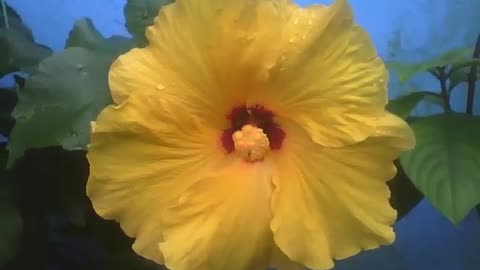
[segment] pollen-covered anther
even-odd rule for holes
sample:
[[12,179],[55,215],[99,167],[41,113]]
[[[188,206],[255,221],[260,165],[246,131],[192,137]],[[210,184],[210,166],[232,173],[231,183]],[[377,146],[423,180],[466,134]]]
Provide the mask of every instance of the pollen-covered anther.
[[262,160],[270,149],[270,145],[269,140],[267,136],[261,128],[256,127],[248,124],[243,126],[241,130],[234,132],[232,136],[235,148],[235,152],[248,161],[258,161]]

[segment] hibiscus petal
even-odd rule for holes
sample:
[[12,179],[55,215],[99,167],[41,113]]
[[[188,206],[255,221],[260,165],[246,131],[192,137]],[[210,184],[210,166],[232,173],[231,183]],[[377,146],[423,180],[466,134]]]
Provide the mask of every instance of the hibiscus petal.
[[188,87],[167,87],[164,91],[181,99],[187,106],[197,108],[196,113],[200,115],[206,115],[211,118],[221,117],[220,121],[225,121],[225,116],[229,114],[232,108],[244,105],[248,94],[256,89],[260,89],[268,77],[268,72],[278,57],[279,48],[272,46],[272,41],[281,36],[282,28],[282,23],[293,6],[289,1],[281,0],[253,1],[221,0],[179,0],[174,3],[163,8],[156,19],[154,25],[147,29],[146,34],[152,48],[157,58],[168,65],[170,70],[182,77],[184,82]]
[[186,109],[173,111],[156,93],[147,94],[135,92],[120,106],[110,106],[100,114],[92,129],[91,143],[87,157],[90,163],[90,175],[87,185],[87,192],[97,213],[104,218],[117,220],[128,235],[136,238],[133,249],[142,256],[163,263],[163,257],[157,245],[162,238],[162,227],[160,215],[165,208],[174,204],[182,192],[199,180],[201,176],[205,173],[223,157],[223,151],[218,141],[219,134],[204,127]]
[[165,257],[166,266],[170,269],[181,270],[243,270],[247,269],[256,270],[265,270],[268,265],[273,241],[269,226],[271,215],[270,204],[271,188],[271,173],[270,166],[266,163],[248,163],[241,160],[235,159],[227,165],[208,175],[182,195],[178,201],[178,205],[167,210],[164,217],[166,228],[164,232],[164,241],[159,245]]
[[[111,93],[115,104],[119,105],[125,101],[126,99],[132,92],[137,90],[147,92],[157,89],[163,80],[169,79],[172,80],[172,76],[170,73],[168,78],[165,78],[158,75],[160,71],[165,69],[162,65],[153,55],[151,50],[147,48],[143,49],[136,48],[116,59],[112,65],[109,74],[109,84],[111,89]],[[167,72],[162,72],[163,75],[168,74]]]
[[377,118],[383,113],[387,100],[387,84],[388,74],[383,62],[377,55],[375,48],[367,33],[354,23],[351,9],[346,0],[337,0],[329,7],[317,5],[306,8],[297,8],[283,26],[284,32],[281,38],[275,41],[275,46],[281,47],[277,64],[271,70],[270,84],[250,98],[249,103],[261,103],[283,117],[288,117],[304,128],[316,143],[329,147],[339,147],[364,140],[374,132]]
[[365,250],[392,243],[395,235],[391,226],[396,218],[396,212],[389,204],[390,191],[385,183],[397,173],[392,161],[404,150],[410,149],[414,142],[412,131],[404,121],[391,114],[387,114],[378,121],[375,133],[365,141],[341,148],[325,148],[312,142],[310,137],[295,124],[286,121],[282,123],[288,134],[281,152],[273,156],[276,164],[276,174],[273,178],[275,188],[272,197],[273,218],[271,225],[275,241],[279,248],[294,261],[303,264],[312,269],[327,269],[333,267],[333,259],[343,259]]

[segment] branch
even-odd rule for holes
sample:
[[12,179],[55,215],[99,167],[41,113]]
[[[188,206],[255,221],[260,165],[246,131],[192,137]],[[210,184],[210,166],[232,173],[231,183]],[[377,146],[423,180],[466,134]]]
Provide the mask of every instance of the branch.
[[[466,110],[467,114],[472,115],[473,113],[474,96],[476,80],[477,80],[476,74],[477,72],[477,64],[473,64],[471,67],[470,72],[468,78],[468,84],[467,101]],[[476,45],[474,50],[473,57],[474,59],[480,57],[480,34],[477,39]]]
[[444,103],[445,111],[447,113],[451,112],[450,99],[447,86],[446,83],[448,77],[445,71],[445,67],[437,67],[438,77],[439,82],[440,80],[441,90],[441,95],[443,99]]

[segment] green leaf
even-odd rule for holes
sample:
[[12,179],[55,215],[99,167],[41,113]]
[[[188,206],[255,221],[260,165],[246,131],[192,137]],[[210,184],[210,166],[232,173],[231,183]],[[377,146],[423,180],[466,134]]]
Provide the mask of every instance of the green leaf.
[[472,208],[480,203],[480,118],[461,114],[443,114],[417,119],[411,125],[416,137],[416,148],[401,155],[401,163],[406,173],[416,186],[435,207],[453,223],[458,223],[465,217]]
[[50,55],[53,52],[48,48],[44,46],[36,44],[21,32],[12,28],[9,29],[0,29],[0,51],[2,51],[0,58],[0,76],[19,70],[30,72],[35,69],[39,62]]
[[[11,8],[7,5],[7,12],[10,28],[8,29],[0,28],[0,78],[7,74],[20,70],[24,71],[31,72],[41,60],[48,56],[52,53],[50,49],[44,46],[35,43],[30,29],[24,25],[18,14]],[[0,14],[0,20],[3,21],[3,14]]]
[[[453,70],[449,77],[450,84],[449,86],[449,90],[453,89],[457,86],[468,81],[468,77],[470,73],[471,68],[467,66],[468,67],[465,67]],[[477,69],[477,80],[480,80],[480,67],[478,68]]]
[[440,95],[436,93],[423,91],[424,92],[413,92],[408,94],[389,101],[386,107],[387,110],[395,114],[403,119],[407,118],[410,114],[421,101],[426,99],[427,97],[442,102]]
[[145,31],[147,27],[153,24],[153,21],[162,6],[173,3],[175,0],[128,0],[124,8],[124,13],[126,20],[126,26],[127,30],[131,33],[138,45],[144,47],[147,43],[145,36]]
[[112,36],[112,37],[105,39],[104,45],[100,51],[110,54],[116,57],[127,52],[133,48],[134,48],[134,41],[130,38],[128,38],[120,36]]
[[[19,32],[25,35],[26,37],[32,41],[34,41],[33,35],[31,31],[23,22],[21,18],[17,12],[11,7],[6,3],[7,15],[9,23],[10,28],[14,29]],[[4,28],[3,23],[4,19],[3,17],[4,13],[0,12],[0,23],[1,27],[0,28]]]
[[114,58],[110,55],[101,54],[78,47],[74,47],[53,55],[40,63],[38,70],[27,79],[25,87],[18,92],[18,103],[14,110],[13,114],[16,119],[16,124],[11,133],[8,148],[9,152],[8,167],[11,167],[16,159],[22,156],[26,149],[60,145],[65,149],[72,150],[85,149],[90,137],[90,122],[94,120],[102,109],[112,102],[108,85],[107,76],[109,68]]
[[92,22],[90,18],[81,18],[75,22],[74,26],[70,32],[69,36],[66,42],[66,48],[75,47],[80,47],[94,51],[117,56],[124,53],[133,48],[133,39],[119,36],[113,36],[107,39],[105,39],[101,33],[96,29]]
[[82,47],[88,49],[94,50],[99,47],[101,47],[104,41],[104,37],[102,35],[95,27],[92,22],[90,18],[81,18],[76,21],[72,29],[69,34],[68,38],[66,41],[66,48],[73,47]]
[[23,223],[21,215],[13,205],[8,203],[0,203],[0,265],[0,269],[11,260],[15,257],[19,245],[19,241],[23,230]]
[[399,97],[393,100],[390,100],[386,107],[386,109],[390,112],[395,114],[403,119],[407,118],[417,105],[424,97],[423,93],[415,92],[404,96]]
[[387,68],[396,74],[400,82],[404,83],[412,78],[416,75],[420,73],[435,69],[437,67],[441,67],[449,65],[458,65],[466,61],[471,60],[473,53],[473,48],[461,48],[459,49],[455,49],[444,53],[433,59],[420,63],[408,63],[404,62],[392,61],[386,62]]

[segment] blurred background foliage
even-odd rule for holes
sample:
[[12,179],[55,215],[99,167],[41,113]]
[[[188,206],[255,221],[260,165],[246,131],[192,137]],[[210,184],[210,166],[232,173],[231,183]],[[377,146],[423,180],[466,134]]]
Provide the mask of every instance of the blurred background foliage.
[[[85,194],[85,185],[88,174],[88,163],[84,156],[89,137],[89,123],[111,100],[106,76],[109,66],[116,57],[132,48],[145,46],[144,30],[152,21],[160,6],[172,2],[168,0],[113,0],[109,2],[89,1],[92,10],[96,10],[98,17],[85,8],[88,17],[76,16],[71,25],[65,24],[66,13],[39,9],[38,2],[31,0],[9,0],[0,14],[0,78],[4,77],[0,97],[0,134],[5,137],[0,145],[0,269],[11,270],[36,269],[164,269],[132,253],[131,246],[132,240],[125,236],[115,222],[105,221],[95,215]],[[422,0],[398,2],[370,0],[359,1],[351,0],[354,9],[359,22],[368,29],[391,73],[389,93],[392,99],[387,109],[406,119],[415,131],[418,145],[416,149],[403,155],[396,163],[399,169],[396,177],[389,184],[392,190],[391,202],[400,214],[396,227],[398,237],[394,245],[361,254],[338,263],[335,269],[348,270],[378,269],[393,270],[419,269],[480,270],[480,223],[478,213],[472,210],[480,201],[480,122],[477,116],[480,112],[480,100],[477,81],[480,75],[477,68],[479,23],[480,2],[463,0],[447,6],[446,0]],[[79,14],[77,9],[85,6],[85,1],[52,1],[42,1],[54,5],[57,9]],[[390,10],[399,10],[389,23],[380,24],[375,14]],[[109,9],[124,13],[113,15],[120,21],[107,21],[98,10]],[[436,14],[414,24],[415,17]],[[50,26],[42,25],[41,20],[50,21]],[[64,34],[52,28],[67,29]]]

